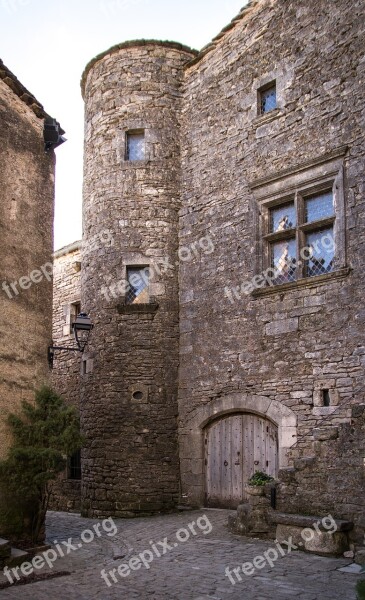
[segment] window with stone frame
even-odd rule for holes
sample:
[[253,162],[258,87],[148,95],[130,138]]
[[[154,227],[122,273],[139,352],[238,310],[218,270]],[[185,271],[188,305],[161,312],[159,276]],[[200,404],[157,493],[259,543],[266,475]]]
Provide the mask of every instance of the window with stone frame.
[[131,130],[126,133],[126,138],[125,161],[140,161],[145,159],[145,134],[144,130]]
[[76,320],[77,316],[80,314],[81,310],[81,304],[78,300],[78,302],[75,302],[70,305],[70,333],[73,333],[73,324]]
[[259,89],[258,94],[258,114],[263,115],[277,108],[277,96],[276,81],[272,81],[272,82],[266,85]]
[[149,287],[150,273],[149,266],[127,266],[126,272],[127,276],[127,283],[128,285],[125,298],[125,304],[149,304]]
[[320,159],[315,159],[302,166],[286,170],[282,175],[273,175],[251,183],[251,188],[255,197],[257,209],[256,215],[257,233],[256,272],[262,282],[258,287],[292,284],[337,272],[338,276],[345,275],[346,259],[345,228],[344,173],[343,158],[347,148],[340,148]]
[[335,245],[334,236],[335,213],[333,192],[331,188],[316,191],[314,194],[309,191],[296,191],[291,198],[286,198],[268,209],[267,221],[268,229],[264,238],[268,246],[267,251],[269,258],[269,267],[275,270],[275,284],[292,282],[300,278],[321,275],[331,272],[334,268]]

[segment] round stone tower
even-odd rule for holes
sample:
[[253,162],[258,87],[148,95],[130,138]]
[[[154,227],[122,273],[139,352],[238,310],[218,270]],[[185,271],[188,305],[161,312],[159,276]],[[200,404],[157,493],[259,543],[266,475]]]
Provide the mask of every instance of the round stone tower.
[[178,214],[180,204],[180,126],[183,68],[196,54],[188,48],[172,42],[138,41],[119,45],[99,56],[86,67],[82,82],[85,106],[84,211],[82,274],[82,310],[89,313],[95,325],[82,368],[82,428],[86,441],[83,457],[82,501],[84,515],[96,517],[105,515],[124,516],[172,509],[179,497],[179,470],[177,436],[178,304]]

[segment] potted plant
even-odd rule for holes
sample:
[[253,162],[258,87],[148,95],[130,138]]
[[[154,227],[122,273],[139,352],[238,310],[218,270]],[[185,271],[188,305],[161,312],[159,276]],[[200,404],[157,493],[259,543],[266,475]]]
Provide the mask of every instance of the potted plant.
[[274,478],[265,473],[261,471],[256,471],[250,478],[247,483],[246,490],[249,495],[256,496],[265,496],[265,486],[273,482]]

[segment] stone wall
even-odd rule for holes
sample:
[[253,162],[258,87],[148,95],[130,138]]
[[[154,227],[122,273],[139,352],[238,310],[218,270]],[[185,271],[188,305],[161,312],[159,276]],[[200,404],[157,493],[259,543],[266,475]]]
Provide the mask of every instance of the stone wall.
[[313,452],[311,457],[295,459],[292,467],[279,472],[281,483],[278,489],[278,510],[290,513],[300,512],[306,514],[331,514],[354,522],[355,528],[351,535],[352,540],[359,545],[365,544],[365,496],[364,492],[365,482],[365,404],[352,406],[352,417],[350,422],[336,426],[324,426],[313,429]]
[[[84,230],[82,264],[82,305],[95,323],[88,351],[81,408],[82,426],[86,441],[83,457],[82,501],[84,514],[90,516],[110,515],[121,516],[171,509],[177,504],[179,496],[179,465],[177,439],[178,317],[178,211],[180,207],[180,116],[183,67],[195,54],[175,43],[142,41],[123,44],[101,55],[87,67],[83,80],[86,109],[84,193]],[[128,305],[124,285],[127,266],[148,266],[150,273],[149,302]],[[145,131],[145,158],[138,161],[128,161],[125,153],[127,132]]]
[[43,132],[45,112],[42,107],[7,68],[0,61],[0,150],[1,158],[0,181],[0,343],[0,458],[4,457],[11,441],[6,422],[7,414],[19,411],[22,400],[34,400],[34,390],[48,381],[47,346],[51,339],[52,321],[52,275],[54,184],[55,156],[53,150],[46,154],[44,150]]
[[[364,163],[362,89],[365,68],[362,48],[364,0],[319,1],[254,0],[198,55],[177,44],[146,41],[122,43],[99,56],[87,66],[82,83],[86,107],[83,267],[82,272],[82,305],[96,324],[82,370],[82,425],[87,441],[83,457],[83,510],[88,516],[123,515],[173,508],[180,492],[175,418],[179,418],[182,498],[189,504],[205,504],[204,433],[215,419],[244,411],[264,417],[278,426],[279,464],[283,482],[279,497],[282,510],[322,513],[332,509],[336,518],[355,519],[357,540],[362,533],[363,451],[361,436],[352,431],[351,420],[364,399],[363,293],[363,167]],[[332,273],[264,289],[258,282],[267,258],[262,221],[269,207],[301,190],[317,190],[329,184],[335,197],[335,261]],[[123,287],[127,266],[150,266],[149,304],[128,306]],[[125,156],[127,132],[145,130],[146,159],[130,163]],[[277,109],[260,115],[260,93],[276,81]],[[352,490],[354,505],[341,487],[341,478]],[[325,501],[318,500],[318,481]],[[347,477],[350,463],[356,476]],[[248,285],[256,277],[256,289]]]
[[[76,242],[54,253],[54,284],[53,307],[53,343],[57,346],[74,346],[75,342],[72,330],[72,321],[81,299],[81,242]],[[80,372],[82,361],[81,355],[75,352],[56,351],[54,359],[52,374],[52,385],[57,392],[62,395],[66,402],[72,405],[79,411],[80,397]],[[68,468],[61,475],[58,482],[54,486],[52,498],[50,504],[50,509],[65,511],[79,511],[81,507],[81,481],[69,479]]]
[[[216,250],[208,256],[203,254],[180,266],[180,356],[179,409],[182,488],[186,502],[203,505],[205,497],[203,429],[213,418],[234,411],[262,412],[260,407],[277,403],[275,422],[282,428],[292,421],[280,455],[281,468],[289,461],[316,456],[320,451],[313,430],[351,423],[351,407],[364,401],[363,314],[364,224],[363,136],[364,120],[361,95],[364,76],[362,39],[364,2],[344,0],[335,3],[307,0],[293,3],[265,0],[251,4],[224,35],[186,69],[182,144],[183,190],[180,218],[180,246],[195,244],[208,230]],[[241,285],[260,273],[262,243],[259,237],[260,205],[266,194],[285,193],[313,177],[322,180],[331,172],[336,173],[335,193],[339,198],[343,185],[344,209],[338,216],[336,271],[330,275],[253,293],[241,293]],[[341,486],[335,487],[349,466],[335,457],[331,467],[318,458],[307,479],[301,478],[302,491],[306,486],[306,507],[318,496],[317,482],[320,478],[335,512],[346,518],[355,512],[342,498]],[[277,86],[278,108],[267,115],[258,115],[258,90],[275,79]],[[358,452],[351,457],[356,472],[363,470],[363,458],[357,437]],[[363,491],[363,478],[353,478],[352,494],[358,499]],[[330,389],[331,407],[322,406],[320,390]],[[293,511],[302,510],[300,494],[290,503]]]

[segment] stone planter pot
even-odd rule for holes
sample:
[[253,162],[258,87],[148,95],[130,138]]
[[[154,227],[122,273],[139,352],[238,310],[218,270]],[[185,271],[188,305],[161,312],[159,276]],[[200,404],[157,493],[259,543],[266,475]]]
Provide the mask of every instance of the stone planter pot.
[[247,485],[245,488],[245,490],[248,495],[255,496],[264,496],[265,494],[265,486],[251,486]]

